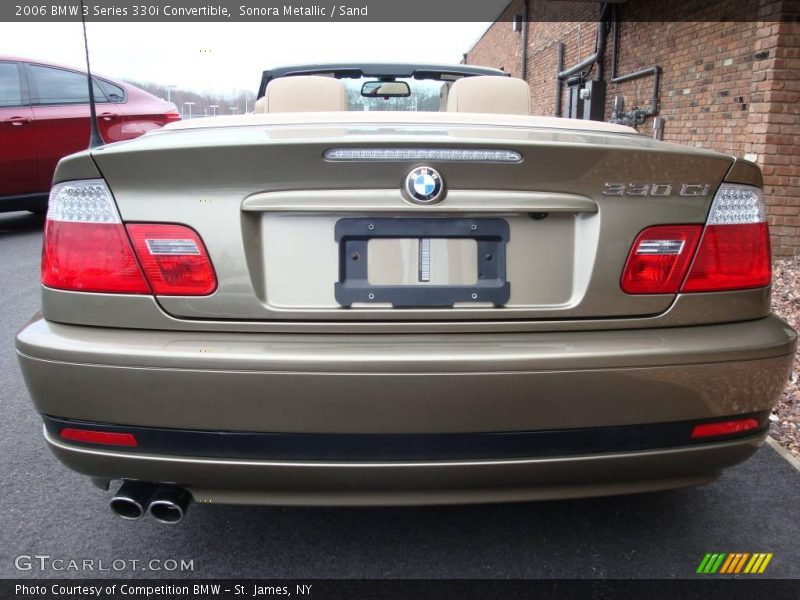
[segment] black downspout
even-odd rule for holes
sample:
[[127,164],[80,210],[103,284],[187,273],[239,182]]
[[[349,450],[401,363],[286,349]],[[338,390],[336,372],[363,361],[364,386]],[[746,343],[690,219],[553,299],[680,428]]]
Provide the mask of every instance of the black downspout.
[[610,28],[604,18],[598,23],[597,51],[596,70],[594,79],[599,80],[604,80],[604,71],[605,53],[608,33]]
[[619,20],[618,19],[618,10],[615,5],[612,9],[612,32],[613,38],[611,64],[611,76],[612,80],[616,78],[617,74],[617,63],[618,41]]
[[[595,52],[591,55],[582,61],[565,70],[560,66],[557,75],[558,79],[566,79],[597,63],[598,65],[602,62],[605,50],[607,34],[607,14],[610,9],[610,4],[604,4],[598,22]],[[599,68],[602,73],[602,67]]]
[[529,0],[525,0],[522,21],[522,30],[521,43],[522,47],[521,52],[521,79],[527,82],[527,56],[528,34],[528,30],[529,26],[528,22],[529,16]]
[[564,80],[596,64],[597,68],[596,79],[602,80],[604,76],[604,61],[608,30],[608,15],[612,8],[610,4],[606,3],[602,6],[597,24],[597,33],[594,53],[582,61],[564,70],[564,60],[565,46],[563,42],[559,42],[558,50],[556,83],[555,116],[560,117],[562,110],[562,93]]
[[[561,118],[562,108],[563,80],[557,76],[555,83],[555,106],[554,115]],[[565,47],[564,42],[559,42],[557,57],[557,73],[563,70]]]

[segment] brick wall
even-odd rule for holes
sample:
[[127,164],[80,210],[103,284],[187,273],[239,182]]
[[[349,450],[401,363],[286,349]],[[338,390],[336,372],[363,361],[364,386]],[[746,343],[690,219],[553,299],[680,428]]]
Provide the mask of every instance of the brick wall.
[[[664,120],[663,140],[708,148],[755,160],[762,167],[775,255],[800,255],[800,22],[714,22],[715,15],[741,9],[742,0],[722,0],[698,16],[703,21],[667,22],[674,7],[668,2],[627,0],[622,17],[630,19],[619,24],[617,47],[617,75],[659,64],[662,69],[659,116]],[[570,67],[595,51],[597,5],[592,5],[569,21],[552,21],[553,1],[530,0],[526,77],[531,86],[533,113],[552,116],[555,108],[555,79],[558,43],[565,44],[564,66]],[[521,34],[512,31],[512,16],[524,14],[523,0],[514,0],[466,56],[466,63],[503,68],[514,76],[521,76]],[[609,35],[604,64],[607,85],[606,120],[611,117],[614,95],[623,96],[626,110],[648,106],[652,93],[652,77],[611,84],[613,35]],[[792,0],[745,0],[762,15],[791,10]],[[652,118],[637,128],[643,133],[652,134]],[[566,88],[561,101],[566,111]],[[561,11],[558,18],[570,18]]]
[[521,15],[523,11],[523,0],[513,0],[495,23],[485,32],[483,36],[467,54],[466,63],[471,64],[480,64],[502,69],[515,76],[519,76],[521,55],[520,34],[512,31],[512,21],[514,15]]
[[748,112],[748,152],[757,156],[763,173],[772,235],[774,255],[800,255],[800,23],[763,23],[756,32],[756,50],[760,59],[754,63],[751,78],[751,102]]

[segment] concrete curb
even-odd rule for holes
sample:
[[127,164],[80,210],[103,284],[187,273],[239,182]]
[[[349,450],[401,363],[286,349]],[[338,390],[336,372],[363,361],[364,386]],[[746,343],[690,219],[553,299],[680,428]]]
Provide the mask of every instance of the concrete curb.
[[766,440],[767,444],[769,445],[796,470],[800,471],[800,459],[797,458],[784,448],[774,439],[768,436]]

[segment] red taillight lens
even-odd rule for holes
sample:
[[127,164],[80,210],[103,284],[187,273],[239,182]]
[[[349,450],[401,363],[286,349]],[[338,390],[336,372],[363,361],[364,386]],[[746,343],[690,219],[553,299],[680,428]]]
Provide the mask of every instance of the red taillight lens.
[[155,294],[160,295],[209,295],[216,289],[217,283],[213,268],[201,239],[195,231],[185,226],[170,224],[128,224],[127,229],[146,276]]
[[682,290],[686,292],[704,292],[753,288],[769,285],[771,281],[771,257],[769,235],[767,222],[742,224],[722,224],[708,225],[705,230],[696,256]]
[[166,122],[170,122],[182,120],[181,119],[179,112],[175,111],[171,111],[166,113],[165,112],[164,118],[165,117]]
[[77,291],[141,294],[149,294],[150,290],[139,268],[122,225],[113,223],[83,223],[48,221],[46,225],[42,265],[42,284],[52,288]]
[[65,428],[60,431],[60,437],[66,440],[87,443],[118,446],[132,447],[136,447],[138,444],[134,435],[130,433],[97,431],[74,428]]
[[634,241],[621,278],[621,287],[624,292],[631,294],[660,294],[677,293],[695,250],[702,229],[702,225],[665,225],[651,227],[641,232]]
[[691,435],[692,439],[722,436],[735,434],[757,429],[759,428],[759,424],[757,420],[753,418],[746,418],[744,419],[728,420],[724,421],[700,424],[694,426]]
[[150,290],[134,256],[130,243],[107,188],[102,180],[87,180],[55,185],[51,193],[43,245],[41,278],[43,285],[54,288],[74,291],[143,294],[149,294]]

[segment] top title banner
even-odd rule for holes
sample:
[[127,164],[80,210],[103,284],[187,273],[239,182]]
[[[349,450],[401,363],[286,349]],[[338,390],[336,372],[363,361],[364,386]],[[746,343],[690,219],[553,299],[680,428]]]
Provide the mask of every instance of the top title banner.
[[[287,21],[440,22],[468,21],[479,22],[502,21],[552,21],[593,22],[599,19],[604,3],[595,0],[455,0],[349,0],[334,2],[307,0],[288,1],[256,0],[85,0],[82,8],[79,0],[1,0],[0,5],[0,22],[52,22],[81,20],[81,12],[87,21],[126,22],[252,22]],[[616,5],[615,18],[624,21],[789,21],[776,0],[739,0],[721,3],[716,0],[671,0],[667,10],[655,10],[651,0],[613,0],[608,3]]]
[[211,0],[207,2],[192,0],[84,0],[82,8],[79,0],[3,0],[0,4],[0,21],[69,21],[80,20],[82,11],[86,21],[130,22],[135,21],[178,21],[182,22],[201,21],[262,21],[437,21],[492,21],[499,17],[509,3],[508,0],[483,0],[472,2],[425,0],[405,0],[401,2],[385,0],[349,0],[334,2],[301,0],[289,1],[255,0]]

